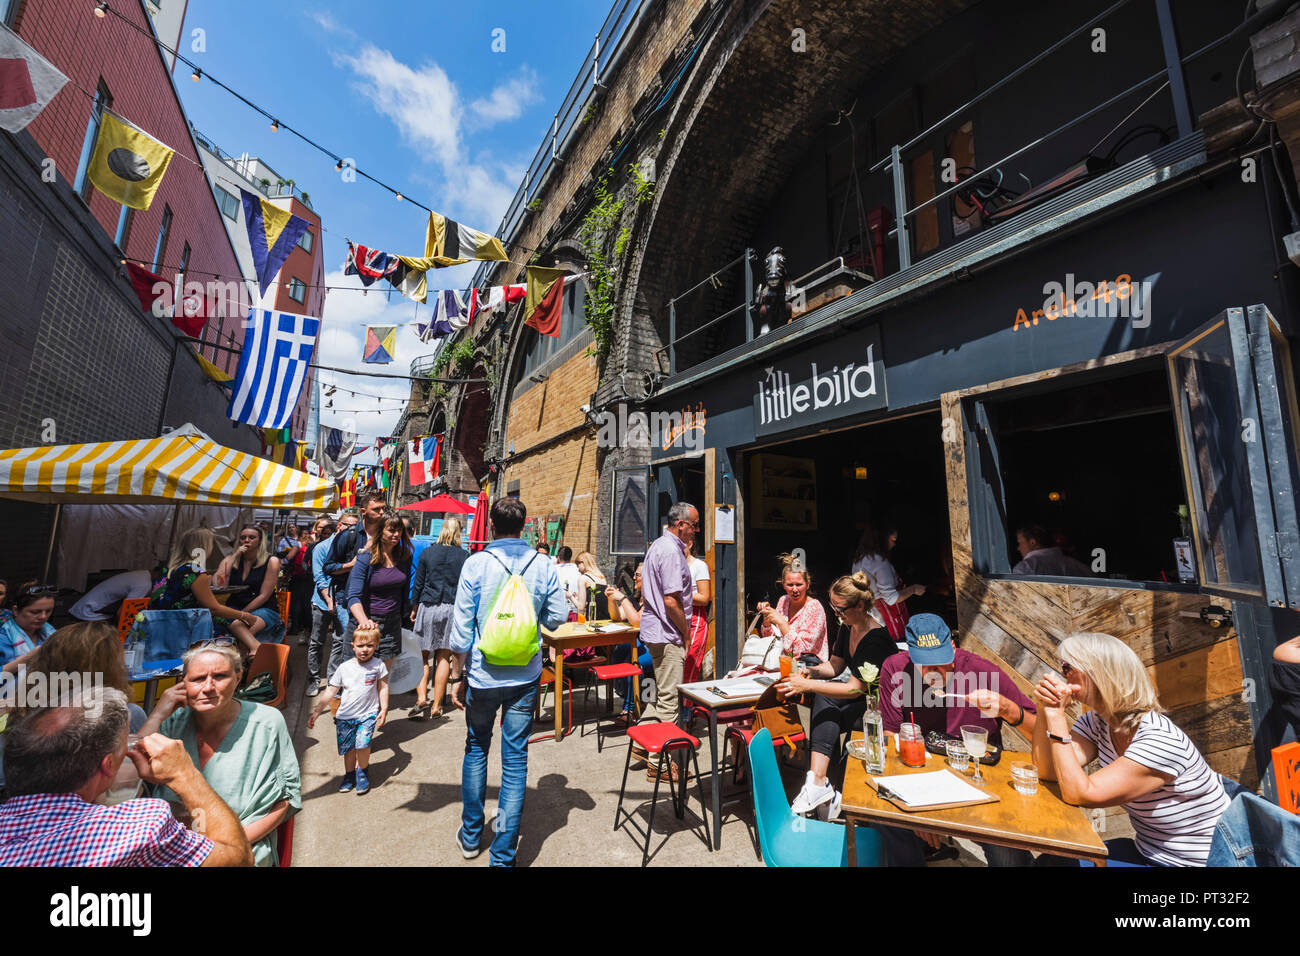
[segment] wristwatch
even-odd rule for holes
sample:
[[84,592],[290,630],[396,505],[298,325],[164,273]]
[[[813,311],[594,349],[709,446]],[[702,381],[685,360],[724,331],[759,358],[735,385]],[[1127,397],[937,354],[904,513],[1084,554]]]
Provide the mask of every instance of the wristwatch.
[[1051,741],[1054,741],[1059,743],[1068,744],[1072,743],[1072,736],[1068,733],[1064,736],[1059,736],[1048,731],[1047,735]]

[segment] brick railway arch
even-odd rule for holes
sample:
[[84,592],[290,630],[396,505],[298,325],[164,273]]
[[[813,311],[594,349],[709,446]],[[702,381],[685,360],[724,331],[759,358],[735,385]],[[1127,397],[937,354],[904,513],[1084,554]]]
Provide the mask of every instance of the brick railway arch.
[[[736,4],[700,50],[664,128],[665,147],[657,156],[656,194],[643,233],[628,262],[619,305],[621,327],[649,319],[659,344],[668,343],[668,301],[741,254],[765,207],[799,165],[810,144],[804,134],[820,130],[850,104],[872,74],[906,46],[946,20],[975,5],[975,0],[931,0],[923,4],[900,4],[890,0],[769,0],[755,4]],[[742,301],[735,293],[737,281],[722,311]],[[796,52],[796,29],[803,29],[804,52]]]

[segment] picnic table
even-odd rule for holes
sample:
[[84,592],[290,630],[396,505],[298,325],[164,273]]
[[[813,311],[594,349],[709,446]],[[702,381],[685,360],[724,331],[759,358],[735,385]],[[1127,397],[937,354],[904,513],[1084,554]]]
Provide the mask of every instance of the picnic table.
[[[633,649],[632,660],[636,659],[636,646],[640,630],[624,622],[596,621],[587,623],[579,622],[568,622],[551,631],[541,628],[541,635],[546,645],[556,650],[556,659],[554,664],[555,740],[559,741],[563,738],[562,716],[563,668],[564,664],[563,651],[567,649],[614,646],[629,643]],[[602,626],[621,623],[622,630],[604,632],[589,630],[595,626]],[[639,696],[639,678],[633,678],[633,692]]]
[[[1082,809],[1062,801],[1057,783],[1040,780],[1034,796],[1021,795],[1012,785],[1011,762],[1031,759],[1030,754],[1005,752],[997,765],[980,765],[986,783],[982,789],[999,797],[996,802],[931,810],[906,811],[876,793],[868,782],[863,761],[849,756],[842,794],[842,812],[847,824],[849,860],[856,865],[854,824],[876,824],[962,837],[980,842],[1094,861],[1097,866],[1105,866],[1107,850]],[[902,764],[891,740],[887,746],[885,775],[920,773],[943,769],[948,765],[944,757],[930,753],[925,768],[911,768]],[[970,784],[973,769],[969,767],[963,778]],[[852,733],[853,740],[863,739],[860,731]]]

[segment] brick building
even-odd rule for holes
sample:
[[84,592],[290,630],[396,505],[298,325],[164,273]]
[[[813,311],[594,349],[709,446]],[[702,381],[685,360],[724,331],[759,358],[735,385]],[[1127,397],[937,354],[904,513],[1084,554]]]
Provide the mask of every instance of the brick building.
[[[114,17],[97,18],[92,6],[51,0],[20,0],[6,9],[10,27],[69,77],[69,83],[20,135],[0,134],[0,254],[7,267],[0,276],[0,334],[7,350],[0,378],[0,443],[7,447],[154,436],[190,421],[226,445],[255,452],[260,448],[256,432],[226,418],[227,394],[204,375],[192,351],[168,320],[144,313],[119,264],[124,257],[153,265],[171,282],[179,268],[237,277],[240,271],[166,63],[154,43]],[[83,180],[97,102],[104,103],[172,147],[177,152],[149,209],[129,214]],[[11,580],[39,572],[55,509],[0,501],[0,515],[18,547],[0,548],[0,575]],[[135,0],[114,6],[147,33],[153,28],[143,5]],[[228,336],[239,329],[239,317],[231,316],[208,331]]]

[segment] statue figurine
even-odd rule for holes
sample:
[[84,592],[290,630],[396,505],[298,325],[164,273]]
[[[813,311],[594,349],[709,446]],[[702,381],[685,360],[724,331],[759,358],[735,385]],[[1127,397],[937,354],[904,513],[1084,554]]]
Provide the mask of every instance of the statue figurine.
[[769,332],[774,326],[791,321],[793,316],[787,297],[789,281],[785,254],[781,246],[774,246],[765,258],[765,277],[755,290],[755,303],[757,307],[754,321],[757,327],[755,335],[760,336]]

